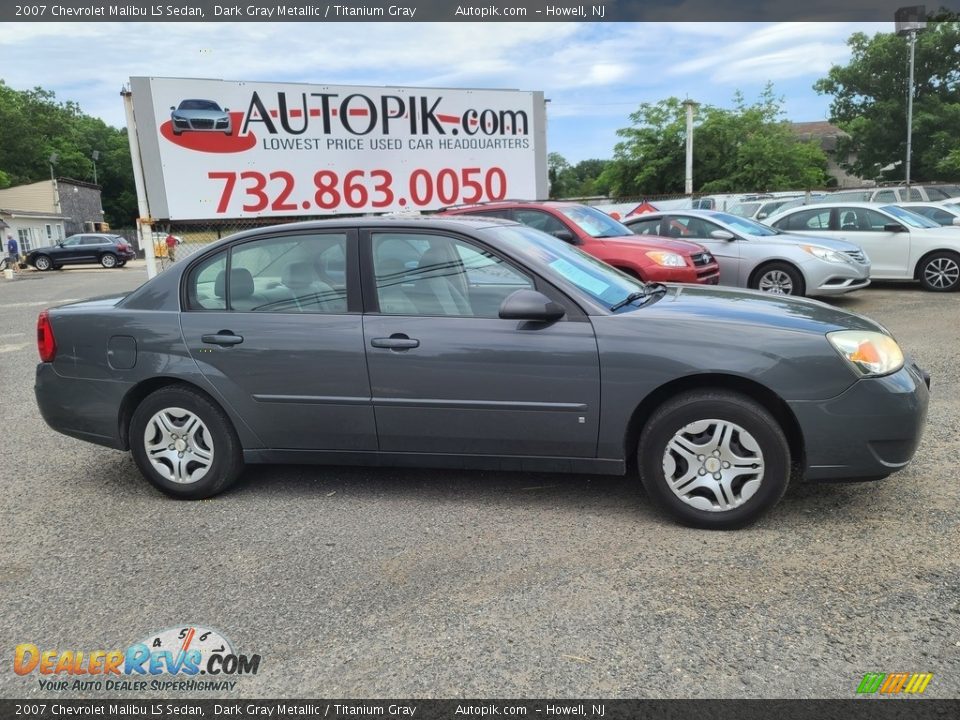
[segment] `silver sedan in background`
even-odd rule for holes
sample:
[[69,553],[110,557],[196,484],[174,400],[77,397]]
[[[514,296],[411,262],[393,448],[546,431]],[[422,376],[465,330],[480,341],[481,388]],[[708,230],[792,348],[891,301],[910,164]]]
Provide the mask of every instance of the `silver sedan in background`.
[[789,234],[745,218],[723,212],[704,210],[679,210],[670,212],[650,213],[624,219],[623,223],[640,235],[652,235],[696,241],[709,249],[720,265],[720,284],[751,288],[774,294],[820,296],[841,294],[865,287],[870,283],[870,261],[860,247],[849,242],[832,239]]

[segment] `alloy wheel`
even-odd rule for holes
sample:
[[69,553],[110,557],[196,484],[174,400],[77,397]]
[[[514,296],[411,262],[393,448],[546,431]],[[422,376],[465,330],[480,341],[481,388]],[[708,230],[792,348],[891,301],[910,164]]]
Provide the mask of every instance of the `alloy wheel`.
[[949,257],[937,257],[930,261],[924,269],[924,275],[925,279],[930,286],[939,289],[947,289],[953,287],[960,279],[960,266],[957,261]]
[[765,273],[759,278],[758,289],[763,292],[774,294],[789,295],[793,294],[794,289],[792,280],[788,274],[781,270],[772,270]]

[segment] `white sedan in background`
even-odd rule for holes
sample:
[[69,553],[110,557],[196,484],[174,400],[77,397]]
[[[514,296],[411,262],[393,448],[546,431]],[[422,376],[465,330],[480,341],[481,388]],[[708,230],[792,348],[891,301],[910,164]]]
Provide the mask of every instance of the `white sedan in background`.
[[860,246],[871,259],[871,279],[876,280],[919,280],[924,289],[937,292],[960,290],[960,228],[940,226],[933,221],[899,206],[850,202],[846,203],[825,203],[794,208],[766,220],[767,224],[784,231],[846,240]]
[[951,201],[933,202],[910,202],[898,203],[898,206],[925,217],[942,226],[960,226],[960,204],[956,204]]

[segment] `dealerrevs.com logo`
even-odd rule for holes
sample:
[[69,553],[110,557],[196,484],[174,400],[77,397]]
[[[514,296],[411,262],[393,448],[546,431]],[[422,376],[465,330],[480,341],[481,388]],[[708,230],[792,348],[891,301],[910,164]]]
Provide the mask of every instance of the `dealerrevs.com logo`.
[[238,682],[233,677],[244,675],[257,675],[262,657],[258,654],[240,654],[235,651],[231,642],[217,631],[197,625],[183,625],[154,633],[122,650],[42,649],[34,643],[23,643],[16,646],[14,653],[14,672],[21,676],[36,676],[42,691],[141,691],[150,690],[173,691],[232,691]]

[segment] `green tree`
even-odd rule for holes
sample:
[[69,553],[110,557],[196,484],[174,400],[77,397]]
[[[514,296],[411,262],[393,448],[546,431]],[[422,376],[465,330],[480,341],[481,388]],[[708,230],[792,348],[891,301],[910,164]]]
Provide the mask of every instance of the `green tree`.
[[609,161],[598,159],[590,159],[581,161],[572,167],[563,156],[556,152],[548,154],[548,175],[550,183],[549,198],[575,198],[588,197],[606,193],[606,185],[600,181],[600,177]]
[[119,227],[132,225],[137,215],[132,165],[126,131],[109,126],[101,120],[84,114],[75,102],[59,102],[52,92],[39,88],[23,91],[14,90],[0,80],[0,176],[0,187],[34,182],[50,178],[50,157],[55,152],[58,158],[53,170],[58,176],[93,182],[93,151],[98,150],[97,179],[102,189],[102,201],[106,219],[111,225]]
[[[789,124],[780,119],[782,99],[776,97],[771,86],[767,86],[756,103],[748,106],[740,93],[735,94],[733,110],[704,105],[697,107],[694,124],[694,167],[695,190],[709,192],[732,192],[765,191],[818,187],[826,184],[827,158],[817,144],[799,141],[791,131]],[[624,196],[669,194],[683,192],[685,179],[686,113],[681,100],[673,97],[654,104],[645,102],[630,118],[632,125],[617,132],[623,140],[615,146],[614,157],[599,178],[613,195]]]
[[[906,152],[906,126],[909,48],[907,39],[891,33],[878,33],[872,37],[856,32],[848,40],[852,57],[846,66],[834,66],[814,87],[821,94],[832,95],[831,119],[852,136],[840,149],[847,154],[845,165],[855,173],[867,178],[877,178],[882,167],[904,160]],[[918,34],[915,49],[914,120],[912,139],[911,178],[925,180],[960,180],[960,22],[935,22]],[[884,176],[892,179],[903,179],[906,169],[902,162]]]

